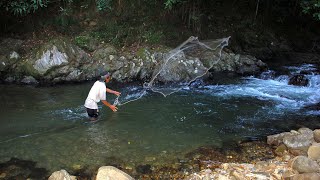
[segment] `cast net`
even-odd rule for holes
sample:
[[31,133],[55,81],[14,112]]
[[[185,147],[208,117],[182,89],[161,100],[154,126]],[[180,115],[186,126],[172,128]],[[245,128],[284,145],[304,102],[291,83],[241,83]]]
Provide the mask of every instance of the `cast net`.
[[162,94],[165,97],[179,91],[184,88],[188,87],[194,81],[207,75],[211,68],[220,62],[223,48],[227,46],[229,41],[230,37],[220,39],[203,41],[199,41],[197,37],[192,36],[177,47],[166,53],[159,54],[157,57],[158,65],[155,69],[151,78],[148,82],[145,82],[141,88],[136,88],[136,91],[126,95],[125,96],[121,95],[122,98],[119,97],[115,100],[114,105],[123,105],[141,98],[149,91],[150,91]]

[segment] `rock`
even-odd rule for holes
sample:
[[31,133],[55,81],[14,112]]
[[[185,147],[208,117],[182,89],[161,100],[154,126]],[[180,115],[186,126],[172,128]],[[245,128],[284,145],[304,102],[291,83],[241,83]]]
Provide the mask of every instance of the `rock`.
[[312,160],[319,160],[320,158],[320,143],[315,143],[311,145],[308,150],[308,158],[310,158]]
[[283,156],[287,151],[287,147],[283,144],[282,144],[278,146],[275,151],[275,154],[279,156]]
[[317,129],[313,131],[314,135],[314,140],[319,143],[320,143],[320,129]]
[[5,178],[7,176],[6,173],[1,173],[0,176],[1,179]]
[[246,55],[241,55],[239,61],[241,63],[237,68],[236,72],[240,74],[248,74],[257,73],[262,71],[266,69],[267,67],[267,65],[260,60],[259,60],[252,56]]
[[307,86],[309,82],[309,81],[305,75],[299,74],[297,75],[293,75],[295,76],[290,77],[288,84],[290,85],[303,86]]
[[281,144],[283,142],[283,138],[286,136],[291,135],[293,134],[289,132],[285,132],[283,133],[282,133],[274,135],[267,136],[267,143],[270,145],[277,145],[277,146]]
[[245,179],[246,179],[245,176],[246,175],[241,172],[239,172],[235,170],[234,170],[230,172],[230,175],[234,177],[234,178],[238,180]]
[[320,174],[318,173],[306,173],[302,174],[298,174],[293,177],[292,180],[319,180],[320,178]]
[[67,171],[62,169],[63,170],[57,171],[51,174],[51,176],[47,179],[50,180],[76,180],[76,177],[74,176],[70,176],[68,172]]
[[124,172],[112,166],[103,166],[99,168],[97,175],[96,180],[104,180],[108,179],[109,180],[134,180],[133,178]]
[[285,136],[283,139],[283,142],[287,147],[291,153],[298,155],[306,155],[309,147],[314,141],[314,139],[312,131],[309,131],[305,129],[303,129],[299,131],[301,134]]
[[89,26],[96,26],[97,24],[98,23],[94,21],[90,21],[89,24]]
[[14,82],[15,80],[15,78],[10,76],[11,77],[7,77],[5,80],[5,82],[10,83]]
[[152,173],[151,167],[152,166],[148,164],[146,165],[139,165],[136,167],[136,171],[141,174],[148,174]]
[[292,170],[285,170],[283,173],[281,178],[284,179],[289,179],[293,177],[298,174],[300,174],[296,171]]
[[30,76],[25,76],[21,81],[21,83],[26,84],[30,84],[28,85],[33,84],[38,84],[39,83],[34,77]]
[[299,127],[298,132],[302,134],[306,134],[310,136],[313,136],[313,131],[311,129],[307,128],[300,128]]
[[310,173],[319,172],[320,168],[320,166],[314,161],[304,156],[298,156],[294,158],[293,158],[289,164],[293,169],[298,171],[300,173]]
[[40,59],[36,60],[35,64],[33,66],[39,73],[43,74],[48,70],[57,66],[59,66],[63,64],[67,64],[68,62],[68,57],[66,53],[62,52],[61,53],[55,45],[54,46],[53,44],[52,49],[49,49],[44,52],[43,53]]
[[19,59],[20,57],[20,55],[16,52],[14,51],[10,53],[10,57],[8,58],[13,59]]
[[217,180],[229,180],[231,179],[227,177],[227,176],[219,174],[217,178]]

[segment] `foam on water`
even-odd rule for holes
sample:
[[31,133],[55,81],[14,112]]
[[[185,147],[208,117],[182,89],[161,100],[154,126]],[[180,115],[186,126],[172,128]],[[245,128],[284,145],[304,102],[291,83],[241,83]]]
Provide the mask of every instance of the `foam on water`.
[[[202,92],[207,93],[214,96],[218,96],[225,99],[229,98],[240,97],[249,97],[267,101],[275,102],[275,108],[282,110],[288,110],[288,111],[300,109],[306,106],[314,104],[320,102],[320,91],[319,87],[320,83],[320,76],[314,74],[316,73],[312,72],[308,75],[305,75],[309,81],[308,86],[302,86],[288,85],[289,79],[290,79],[289,75],[281,75],[272,79],[261,79],[253,77],[249,77],[242,79],[242,84],[222,85],[210,85],[204,86]],[[293,67],[289,66],[285,67],[290,70],[290,74],[294,74],[298,72],[304,71],[314,71],[316,70],[313,65],[304,65],[300,67],[295,66]]]

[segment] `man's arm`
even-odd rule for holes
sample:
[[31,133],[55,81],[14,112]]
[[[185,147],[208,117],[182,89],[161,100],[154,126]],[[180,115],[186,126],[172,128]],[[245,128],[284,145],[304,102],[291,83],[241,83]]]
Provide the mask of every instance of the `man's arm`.
[[112,105],[105,100],[101,100],[102,103],[109,107],[112,111],[116,112],[118,109],[116,106]]
[[112,90],[108,88],[106,88],[106,92],[113,94],[117,96],[120,96],[121,93],[117,91]]

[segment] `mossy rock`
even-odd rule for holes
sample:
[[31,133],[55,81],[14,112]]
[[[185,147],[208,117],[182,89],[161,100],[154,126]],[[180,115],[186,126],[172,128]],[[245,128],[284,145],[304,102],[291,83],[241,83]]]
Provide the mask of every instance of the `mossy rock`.
[[35,78],[39,78],[40,76],[39,72],[33,67],[32,62],[29,61],[31,60],[26,59],[22,61],[17,65],[17,66],[13,74],[18,77],[21,77],[26,75],[29,76],[33,76]]
[[92,52],[98,48],[98,44],[99,44],[97,40],[94,38],[87,35],[79,35],[81,36],[76,36],[74,40],[76,45],[85,50]]

